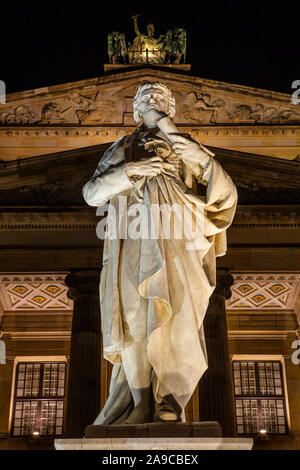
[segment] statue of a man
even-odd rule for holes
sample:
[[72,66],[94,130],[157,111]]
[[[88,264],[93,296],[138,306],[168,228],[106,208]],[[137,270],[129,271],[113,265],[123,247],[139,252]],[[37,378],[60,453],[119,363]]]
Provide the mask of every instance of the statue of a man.
[[139,29],[138,24],[138,15],[134,15],[132,18],[134,22],[134,28],[136,35],[131,46],[129,46],[128,50],[130,61],[130,63],[138,64],[143,63],[163,63],[165,54],[163,50],[165,42],[164,44],[165,35],[160,35],[159,38],[154,38],[154,34],[155,30],[154,25],[151,23],[147,25],[147,35],[142,34]]
[[[94,424],[144,423],[154,421],[180,421],[184,410],[207,366],[207,361],[203,321],[211,295],[216,285],[216,257],[226,253],[226,231],[234,217],[237,201],[237,191],[231,179],[214,158],[214,154],[187,134],[180,132],[172,121],[175,111],[175,101],[170,91],[163,83],[145,81],[139,88],[134,99],[134,115],[137,125],[135,133],[117,140],[104,154],[92,178],[83,188],[83,196],[90,206],[101,206],[110,201],[110,209],[120,214],[115,236],[105,239],[100,291],[104,357],[113,364],[113,369],[108,400]],[[120,232],[133,221],[136,204],[141,205],[154,224],[156,237],[124,237]],[[188,217],[183,217],[184,229],[180,235],[172,233],[180,220],[179,212],[187,210]],[[165,216],[159,208],[175,208],[171,220],[171,235]],[[126,210],[117,212],[121,196],[127,198]],[[191,243],[191,236],[195,227],[201,229]],[[147,218],[140,218],[140,229],[144,223]]]

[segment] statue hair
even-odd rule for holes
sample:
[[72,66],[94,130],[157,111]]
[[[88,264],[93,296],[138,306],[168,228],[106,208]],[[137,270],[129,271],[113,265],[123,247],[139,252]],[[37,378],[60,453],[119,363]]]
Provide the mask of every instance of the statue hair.
[[168,100],[168,111],[167,113],[170,118],[173,118],[175,114],[175,99],[172,94],[170,89],[167,86],[160,82],[143,81],[139,87],[135,96],[133,100],[134,118],[137,124],[138,129],[143,125],[143,120],[142,116],[140,112],[140,100],[141,94],[145,89],[152,88],[158,88],[165,92],[167,96]]

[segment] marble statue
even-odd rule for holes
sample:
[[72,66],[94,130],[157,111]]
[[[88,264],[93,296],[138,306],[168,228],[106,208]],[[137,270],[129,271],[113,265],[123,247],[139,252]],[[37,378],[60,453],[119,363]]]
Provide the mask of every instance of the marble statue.
[[[216,257],[226,254],[226,231],[234,217],[237,201],[237,191],[231,179],[215,159],[211,151],[176,127],[172,119],[175,114],[175,100],[167,86],[158,82],[142,82],[134,99],[134,115],[137,125],[135,132],[118,140],[104,153],[92,178],[83,188],[84,199],[91,206],[102,206],[108,203],[114,214],[119,214],[115,236],[105,238],[100,293],[104,357],[113,364],[109,398],[93,424],[132,424],[156,421],[179,421],[184,419],[184,410],[207,366],[207,359],[203,321],[211,295],[216,285]],[[135,216],[132,208],[142,204],[155,227],[155,237],[124,237],[123,228],[131,224]],[[175,208],[171,221],[171,233],[180,218],[178,214],[187,208],[188,217],[184,218],[184,230],[180,236],[171,236],[160,209],[164,207]],[[118,211],[121,197],[127,201],[126,210]],[[139,220],[139,230],[146,222],[146,217]]]

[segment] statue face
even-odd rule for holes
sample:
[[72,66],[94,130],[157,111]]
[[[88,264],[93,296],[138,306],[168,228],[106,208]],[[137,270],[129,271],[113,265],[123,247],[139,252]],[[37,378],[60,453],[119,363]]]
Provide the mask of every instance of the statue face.
[[144,115],[152,109],[168,114],[168,98],[165,92],[159,88],[151,87],[146,89],[142,91],[140,99],[140,106],[139,106],[141,114]]

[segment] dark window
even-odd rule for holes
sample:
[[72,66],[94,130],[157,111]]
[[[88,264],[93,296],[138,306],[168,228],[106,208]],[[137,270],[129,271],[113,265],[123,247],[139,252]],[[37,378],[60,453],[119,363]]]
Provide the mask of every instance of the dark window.
[[255,434],[264,430],[270,434],[287,434],[288,430],[283,382],[282,367],[281,362],[277,361],[233,361],[233,373],[235,404],[235,415],[237,434]]
[[28,436],[36,433],[42,436],[58,436],[63,434],[64,406],[66,366],[64,362],[49,362],[41,363],[25,362],[17,364],[16,373],[12,425],[12,436]]

